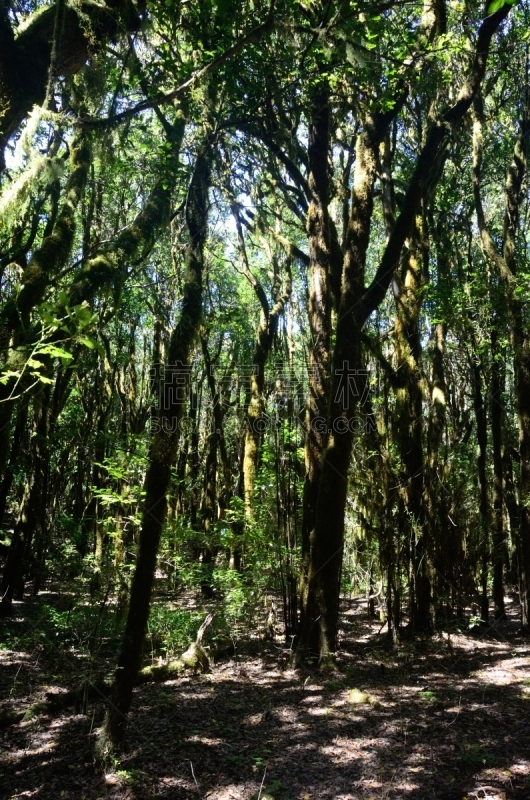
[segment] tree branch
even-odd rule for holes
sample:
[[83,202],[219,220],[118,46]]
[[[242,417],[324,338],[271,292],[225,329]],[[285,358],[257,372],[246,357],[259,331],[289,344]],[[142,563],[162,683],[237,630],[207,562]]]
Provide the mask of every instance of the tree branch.
[[84,127],[97,128],[119,124],[133,117],[142,111],[160,106],[173,101],[183,96],[204,78],[241,51],[246,45],[255,41],[262,35],[272,29],[274,21],[274,0],[272,0],[270,10],[266,21],[255,28],[202,68],[194,72],[190,78],[173,91],[162,94],[155,98],[145,100],[126,110],[111,117],[100,119],[89,117],[81,117],[77,119],[76,124]]
[[418,159],[404,199],[402,210],[396,221],[375,276],[369,287],[365,291],[362,301],[364,320],[380,305],[387,291],[394,270],[399,261],[401,251],[410,232],[424,192],[432,183],[432,167],[437,161],[441,148],[453,131],[459,126],[470,107],[482,83],[484,77],[491,40],[502,21],[508,16],[512,6],[505,4],[502,8],[485,18],[479,30],[474,59],[467,78],[453,106],[447,110],[432,127]]

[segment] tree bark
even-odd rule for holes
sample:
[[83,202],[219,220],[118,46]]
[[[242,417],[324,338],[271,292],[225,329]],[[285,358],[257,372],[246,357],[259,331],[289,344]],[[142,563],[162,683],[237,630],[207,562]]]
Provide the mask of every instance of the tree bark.
[[530,125],[528,104],[523,113],[523,118],[520,122],[520,132],[515,144],[512,161],[507,173],[505,190],[504,233],[502,253],[498,249],[487,227],[481,197],[481,183],[483,120],[482,102],[479,95],[474,105],[475,115],[473,135],[473,184],[475,207],[480,238],[485,255],[496,268],[500,278],[505,285],[514,361],[515,392],[517,404],[519,431],[520,480],[519,485],[520,523],[519,531],[521,616],[523,629],[530,628],[530,334],[523,305],[517,293],[517,240],[521,206],[525,196],[524,185],[527,167],[528,140]]
[[328,208],[329,200],[330,111],[329,104],[329,88],[324,80],[315,89],[311,102],[311,116],[308,135],[309,189],[311,197],[307,220],[307,228],[309,243],[309,304],[308,315],[310,331],[309,370],[309,386],[305,424],[305,454],[306,474],[304,483],[301,552],[300,587],[300,625],[304,625],[306,611],[308,580],[311,559],[310,546],[310,536],[315,524],[318,494],[323,456],[327,439],[327,411],[330,383],[331,353],[331,295],[330,291],[331,267],[330,225]]
[[498,344],[498,332],[496,328],[496,321],[492,320],[491,334],[492,356],[491,381],[491,422],[493,453],[493,517],[492,546],[491,550],[493,571],[493,598],[495,619],[502,619],[506,618],[504,600],[504,570],[506,539],[504,528],[504,476],[502,435],[503,429],[503,410],[504,370],[501,362],[502,356]]
[[448,137],[461,123],[482,83],[491,39],[503,19],[509,14],[510,6],[504,6],[500,10],[488,16],[479,29],[475,54],[468,76],[453,106],[443,113],[430,129],[409,183],[400,214],[395,223],[374,279],[367,289],[364,285],[364,268],[369,238],[378,147],[393,116],[386,116],[366,121],[363,133],[359,136],[350,217],[343,270],[342,289],[333,359],[332,378],[328,416],[329,438],[324,457],[318,497],[315,527],[311,533],[311,557],[305,618],[297,653],[312,652],[325,659],[337,649],[338,617],[348,471],[353,441],[351,425],[361,393],[358,386],[352,391],[350,380],[362,373],[361,335],[363,326],[370,315],[383,301],[406,239],[411,234],[420,203],[428,188],[431,193],[441,173],[438,162]]
[[184,400],[189,390],[189,365],[193,346],[197,337],[202,313],[203,273],[203,250],[207,234],[209,171],[209,155],[204,148],[198,155],[189,191],[186,214],[189,239],[187,250],[187,269],[181,315],[171,335],[165,377],[162,389],[162,406],[158,422],[159,427],[153,438],[145,482],[145,497],[136,567],[132,582],[128,613],[112,693],[112,703],[106,715],[101,743],[103,753],[109,748],[121,748],[126,730],[126,721],[132,698],[133,687],[141,665],[142,650],[149,612],[158,548],[166,513],[167,497],[179,439],[179,425],[184,412]]
[[[76,210],[83,196],[91,160],[90,150],[84,133],[74,138],[71,147],[71,173],[67,183],[64,202],[50,234],[44,238],[41,245],[34,251],[31,259],[22,276],[22,287],[16,297],[5,304],[0,314],[0,356],[6,368],[15,371],[19,368],[21,359],[25,357],[24,347],[17,348],[25,343],[30,325],[30,314],[37,304],[43,300],[45,290],[56,275],[57,270],[64,266],[71,252],[75,238],[76,226]],[[8,430],[14,401],[8,400],[15,384],[14,378],[0,385],[0,473],[4,468],[8,453]],[[13,337],[16,345],[9,356],[9,350]]]
[[24,591],[24,576],[31,561],[32,545],[36,530],[44,525],[42,510],[46,500],[47,478],[49,470],[48,426],[49,422],[50,386],[41,384],[34,400],[34,416],[33,435],[31,439],[31,455],[32,469],[25,486],[23,496],[0,587],[3,609],[8,613],[13,597],[22,600]]
[[481,618],[484,623],[488,623],[489,615],[489,603],[487,585],[490,548],[490,536],[491,514],[488,489],[487,470],[487,413],[483,393],[482,369],[478,358],[475,354],[472,361],[473,402],[477,429],[477,442],[478,446],[477,467],[479,486],[479,509],[481,521],[481,533],[479,546],[481,565]]

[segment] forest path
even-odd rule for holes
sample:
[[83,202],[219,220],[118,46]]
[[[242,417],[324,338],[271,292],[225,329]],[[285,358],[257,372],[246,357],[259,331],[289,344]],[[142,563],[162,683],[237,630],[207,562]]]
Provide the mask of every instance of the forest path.
[[368,621],[358,603],[345,603],[341,648],[336,670],[325,675],[289,669],[287,652],[279,643],[242,647],[236,658],[216,664],[210,674],[185,676],[177,680],[142,685],[136,688],[128,735],[129,753],[106,775],[93,765],[94,733],[102,718],[103,704],[90,702],[86,715],[36,706],[49,692],[64,693],[76,670],[65,652],[52,659],[42,650],[34,652],[0,651],[2,707],[27,710],[26,718],[0,731],[0,798],[143,800],[147,798],[229,800],[249,800],[261,796],[261,800],[398,800],[530,799],[530,741],[526,708],[530,709],[530,642],[518,636],[513,605],[508,620],[479,632],[442,633],[429,640],[401,643],[397,649],[387,646],[378,624]]

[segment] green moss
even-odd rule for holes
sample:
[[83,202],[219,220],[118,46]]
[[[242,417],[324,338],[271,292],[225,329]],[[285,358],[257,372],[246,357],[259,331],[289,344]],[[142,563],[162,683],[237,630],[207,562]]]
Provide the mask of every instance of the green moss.
[[184,663],[181,659],[177,659],[169,662],[167,666],[167,672],[169,678],[178,676],[185,668],[186,665]]
[[160,681],[169,680],[180,676],[187,666],[181,659],[171,660],[168,664],[158,665],[152,665],[141,670],[139,674],[139,682],[141,683],[155,681]]
[[200,645],[192,644],[185,653],[182,654],[181,660],[187,668],[199,670],[205,673],[209,668],[209,660],[207,655],[203,648]]
[[348,702],[351,704],[369,704],[373,701],[369,694],[358,689],[354,688],[349,691],[348,696]]
[[25,712],[23,717],[23,721],[28,721],[41,714],[49,713],[50,708],[48,703],[44,702],[38,702],[29,707]]
[[32,29],[36,29],[40,26],[41,22],[40,18],[43,14],[47,14],[49,17],[53,12],[53,17],[56,11],[48,6],[43,6],[20,22],[16,32],[18,38],[19,37]]

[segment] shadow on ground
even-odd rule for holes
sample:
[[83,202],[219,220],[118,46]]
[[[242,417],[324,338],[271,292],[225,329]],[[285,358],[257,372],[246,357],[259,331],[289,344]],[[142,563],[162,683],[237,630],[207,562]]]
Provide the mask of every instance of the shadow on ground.
[[[453,632],[391,648],[354,603],[343,614],[343,639],[337,670],[324,676],[289,669],[286,651],[278,643],[258,652],[250,647],[228,662],[216,665],[210,674],[137,687],[130,723],[127,755],[105,775],[93,765],[94,732],[102,718],[103,704],[93,704],[86,715],[38,714],[2,732],[2,798],[104,798],[140,800],[144,798],[231,800],[248,800],[261,789],[276,800],[406,800],[482,798],[530,798],[530,745],[525,712],[530,706],[530,647],[528,641],[517,637],[513,620],[479,633]],[[4,702],[14,704],[30,694],[33,700],[54,677],[22,654],[4,657],[4,688],[22,673],[18,690]]]

